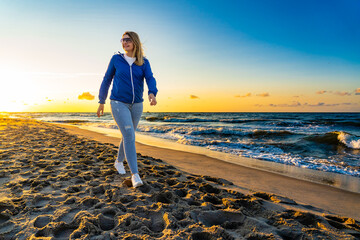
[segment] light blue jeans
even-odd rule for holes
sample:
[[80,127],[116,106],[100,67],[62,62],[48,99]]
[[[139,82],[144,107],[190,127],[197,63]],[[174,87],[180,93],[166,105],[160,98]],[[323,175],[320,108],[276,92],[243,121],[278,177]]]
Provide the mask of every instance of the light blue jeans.
[[122,138],[120,142],[117,159],[119,162],[123,162],[126,156],[126,158],[132,174],[138,173],[137,158],[136,150],[135,145],[135,131],[140,120],[143,110],[143,103],[134,103],[132,104],[124,103],[120,101],[110,100],[111,109],[112,115],[120,130],[122,135]]

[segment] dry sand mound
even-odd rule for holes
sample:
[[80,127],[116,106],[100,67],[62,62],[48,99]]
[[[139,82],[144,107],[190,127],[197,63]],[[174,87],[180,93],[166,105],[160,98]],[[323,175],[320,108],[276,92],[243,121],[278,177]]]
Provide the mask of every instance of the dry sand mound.
[[0,153],[0,239],[189,239],[354,239],[360,236],[360,225],[355,219],[330,215],[319,216],[311,213],[284,208],[279,203],[296,206],[297,203],[287,198],[261,192],[247,195],[227,189],[232,183],[215,177],[193,175],[182,172],[158,159],[138,154],[139,169],[144,185],[136,189],[132,188],[129,173],[125,175],[118,175],[113,166],[117,151],[117,146],[105,144],[71,135],[59,128],[45,123],[8,119],[0,119],[0,134],[1,138]]

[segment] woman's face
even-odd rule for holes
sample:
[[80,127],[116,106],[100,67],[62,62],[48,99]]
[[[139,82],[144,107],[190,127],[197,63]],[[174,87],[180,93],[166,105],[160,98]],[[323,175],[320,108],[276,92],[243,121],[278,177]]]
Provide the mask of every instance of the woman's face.
[[122,45],[123,49],[127,52],[132,52],[134,49],[134,44],[129,35],[126,34],[122,36]]

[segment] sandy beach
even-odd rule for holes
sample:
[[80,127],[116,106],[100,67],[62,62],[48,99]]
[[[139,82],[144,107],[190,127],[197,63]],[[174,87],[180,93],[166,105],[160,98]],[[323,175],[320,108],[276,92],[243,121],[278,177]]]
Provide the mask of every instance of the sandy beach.
[[131,185],[129,169],[125,162],[126,175],[119,175],[113,165],[117,152],[119,139],[79,128],[30,120],[24,120],[1,118],[0,123],[0,239],[355,239],[360,238],[360,194],[346,191],[329,186],[313,183],[228,163],[202,155],[152,147],[137,143],[138,161],[140,175],[145,185],[135,189]]

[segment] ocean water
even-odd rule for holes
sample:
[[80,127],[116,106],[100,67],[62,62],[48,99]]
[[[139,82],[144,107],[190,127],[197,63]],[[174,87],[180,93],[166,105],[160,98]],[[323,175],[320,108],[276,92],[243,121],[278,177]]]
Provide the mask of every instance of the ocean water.
[[[247,157],[305,168],[348,175],[360,178],[360,113],[168,113],[154,113],[144,112],[136,132],[186,145],[198,146],[211,150],[238,156]],[[43,121],[63,123],[113,129],[118,129],[110,113],[106,113],[101,118],[97,117],[95,112],[90,113],[9,113],[11,117],[24,118],[32,118]]]

